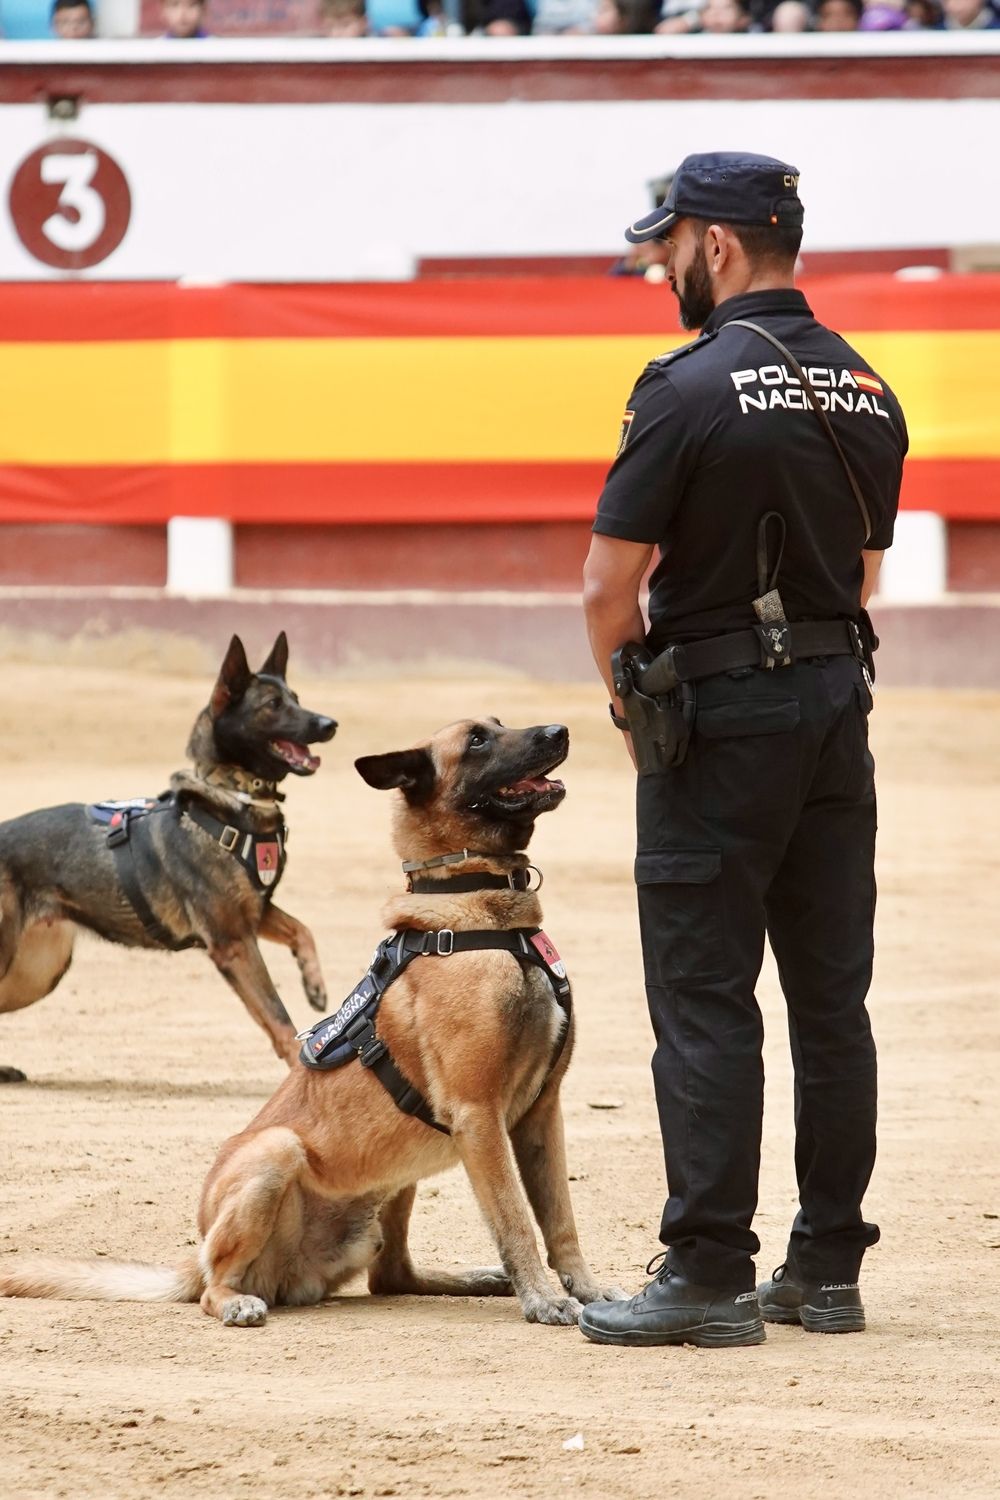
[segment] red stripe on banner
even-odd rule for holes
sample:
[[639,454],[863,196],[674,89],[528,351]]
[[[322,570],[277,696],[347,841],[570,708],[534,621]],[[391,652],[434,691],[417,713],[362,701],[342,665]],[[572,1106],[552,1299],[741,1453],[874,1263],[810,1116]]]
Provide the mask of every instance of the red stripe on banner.
[[908,459],[904,465],[901,509],[934,511],[950,520],[1000,520],[1000,461],[987,459]]
[[239,522],[345,524],[540,521],[578,520],[592,516],[607,468],[606,464],[582,463],[447,464],[265,464],[179,465],[168,467],[0,467],[0,518],[6,522],[43,522],[161,523],[173,516],[219,516]]
[[[5,523],[46,522],[120,524],[158,524],[175,515],[220,516],[238,522],[268,524],[427,524],[440,523],[590,521],[607,471],[603,463],[552,463],[181,465],[173,467],[0,467],[0,515]],[[902,502],[904,509],[933,511],[954,520],[1000,520],[1000,460],[913,459],[905,465]]]
[[[169,283],[0,284],[0,342],[69,342],[209,338],[420,337],[654,335],[667,341],[680,337],[675,299],[665,285],[651,285],[638,277],[506,278],[493,281],[431,281],[400,284],[182,287]],[[929,282],[904,282],[878,274],[804,278],[800,286],[820,320],[846,331],[977,330],[1000,328],[1000,276],[944,276]]]

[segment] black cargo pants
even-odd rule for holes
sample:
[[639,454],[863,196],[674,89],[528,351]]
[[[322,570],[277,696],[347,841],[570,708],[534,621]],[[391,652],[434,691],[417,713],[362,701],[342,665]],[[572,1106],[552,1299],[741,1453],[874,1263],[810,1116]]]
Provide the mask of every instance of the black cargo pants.
[[875,1156],[876,1058],[866,1006],[873,956],[875,805],[873,766],[867,743],[868,689],[856,660],[837,656],[768,671],[749,669],[700,681],[696,724],[685,763],[671,772],[638,778],[636,876],[646,987],[656,1044],[652,1066],[670,1190],[660,1229],[670,1264],[696,1282],[750,1289],[758,1241],[751,1228],[757,1200],[763,1096],[762,1021],[754,993],[768,933],[787,1005],[795,1083],[795,1162],[801,1207],[790,1234],[789,1251],[799,1271],[809,1280],[855,1281],[865,1248],[878,1239],[878,1229],[863,1222],[860,1208]]

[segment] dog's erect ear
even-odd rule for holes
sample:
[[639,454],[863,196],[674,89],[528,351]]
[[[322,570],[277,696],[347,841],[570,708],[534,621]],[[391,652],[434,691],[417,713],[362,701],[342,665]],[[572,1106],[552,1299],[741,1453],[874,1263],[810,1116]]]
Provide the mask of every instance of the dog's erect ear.
[[233,635],[210,699],[210,711],[213,717],[218,717],[230,704],[240,701],[245,694],[252,676],[240,637]]
[[283,630],[278,636],[270,653],[260,669],[260,674],[276,676],[282,679],[286,678],[288,659],[288,644],[286,635]]
[[426,750],[420,748],[362,757],[355,761],[355,766],[362,778],[371,786],[377,789],[401,789],[409,802],[423,801],[430,793],[436,780],[433,760]]

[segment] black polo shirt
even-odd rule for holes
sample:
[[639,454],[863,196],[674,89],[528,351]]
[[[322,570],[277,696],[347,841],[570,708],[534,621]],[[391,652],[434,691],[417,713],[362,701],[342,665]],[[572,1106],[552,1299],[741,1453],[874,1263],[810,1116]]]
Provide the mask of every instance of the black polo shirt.
[[767,328],[793,352],[820,397],[868,504],[874,529],[866,547],[881,550],[891,545],[907,438],[903,414],[891,390],[854,349],[815,319],[802,292],[791,289],[753,292],[730,298],[713,310],[698,340],[649,363],[635,386],[622,425],[620,445],[599,502],[594,532],[634,542],[658,544],[661,556],[650,583],[650,644],[658,649],[669,642],[742,629],[755,622],[751,602],[757,594],[756,543],[759,518],[774,509],[784,516],[788,533],[778,583],[788,619],[855,618],[859,607],[865,527],[843,467],[796,377],[768,342],[748,329],[722,327],[732,318],[747,318]]

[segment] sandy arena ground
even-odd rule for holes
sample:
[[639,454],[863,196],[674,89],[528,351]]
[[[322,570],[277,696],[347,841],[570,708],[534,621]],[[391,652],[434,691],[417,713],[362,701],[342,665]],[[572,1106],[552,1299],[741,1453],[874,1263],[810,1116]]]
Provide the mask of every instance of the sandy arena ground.
[[[362,1287],[320,1309],[273,1312],[263,1331],[226,1330],[191,1306],[4,1301],[0,1307],[0,1488],[5,1496],[138,1497],[500,1496],[681,1497],[995,1496],[1000,1490],[997,1304],[1000,1264],[997,993],[1000,697],[883,694],[872,723],[881,774],[880,925],[873,1012],[882,1058],[881,1157],[867,1207],[884,1231],[865,1268],[868,1334],[837,1338],[773,1328],[764,1347],[732,1351],[602,1349],[571,1330],[526,1326],[513,1300],[370,1300]],[[358,978],[380,933],[379,903],[398,878],[387,837],[388,797],[363,787],[350,764],[357,753],[397,747],[465,712],[494,712],[511,724],[566,719],[573,730],[566,805],[541,823],[532,852],[546,872],[546,926],[570,963],[580,1034],[564,1097],[576,1209],[585,1248],[604,1276],[635,1290],[655,1243],[663,1188],[631,885],[631,782],[599,690],[497,681],[301,684],[303,700],[343,721],[316,780],[290,786],[291,861],[279,899],[316,932],[333,1008]],[[198,1185],[218,1143],[246,1123],[283,1075],[266,1042],[202,954],[141,955],[87,940],[54,996],[0,1022],[0,1061],[24,1067],[32,1082],[0,1090],[0,1255],[33,1250],[167,1261],[190,1245]],[[176,766],[208,684],[188,678],[17,664],[5,666],[0,817],[67,800],[156,793]],[[780,1262],[793,1205],[790,1075],[780,995],[769,963],[759,986],[767,1021],[768,1100],[758,1226],[763,1274]],[[420,1260],[448,1265],[495,1260],[465,1180],[457,1171],[421,1189],[413,1231]],[[295,1020],[310,1020],[290,955],[268,945],[267,960]]]

